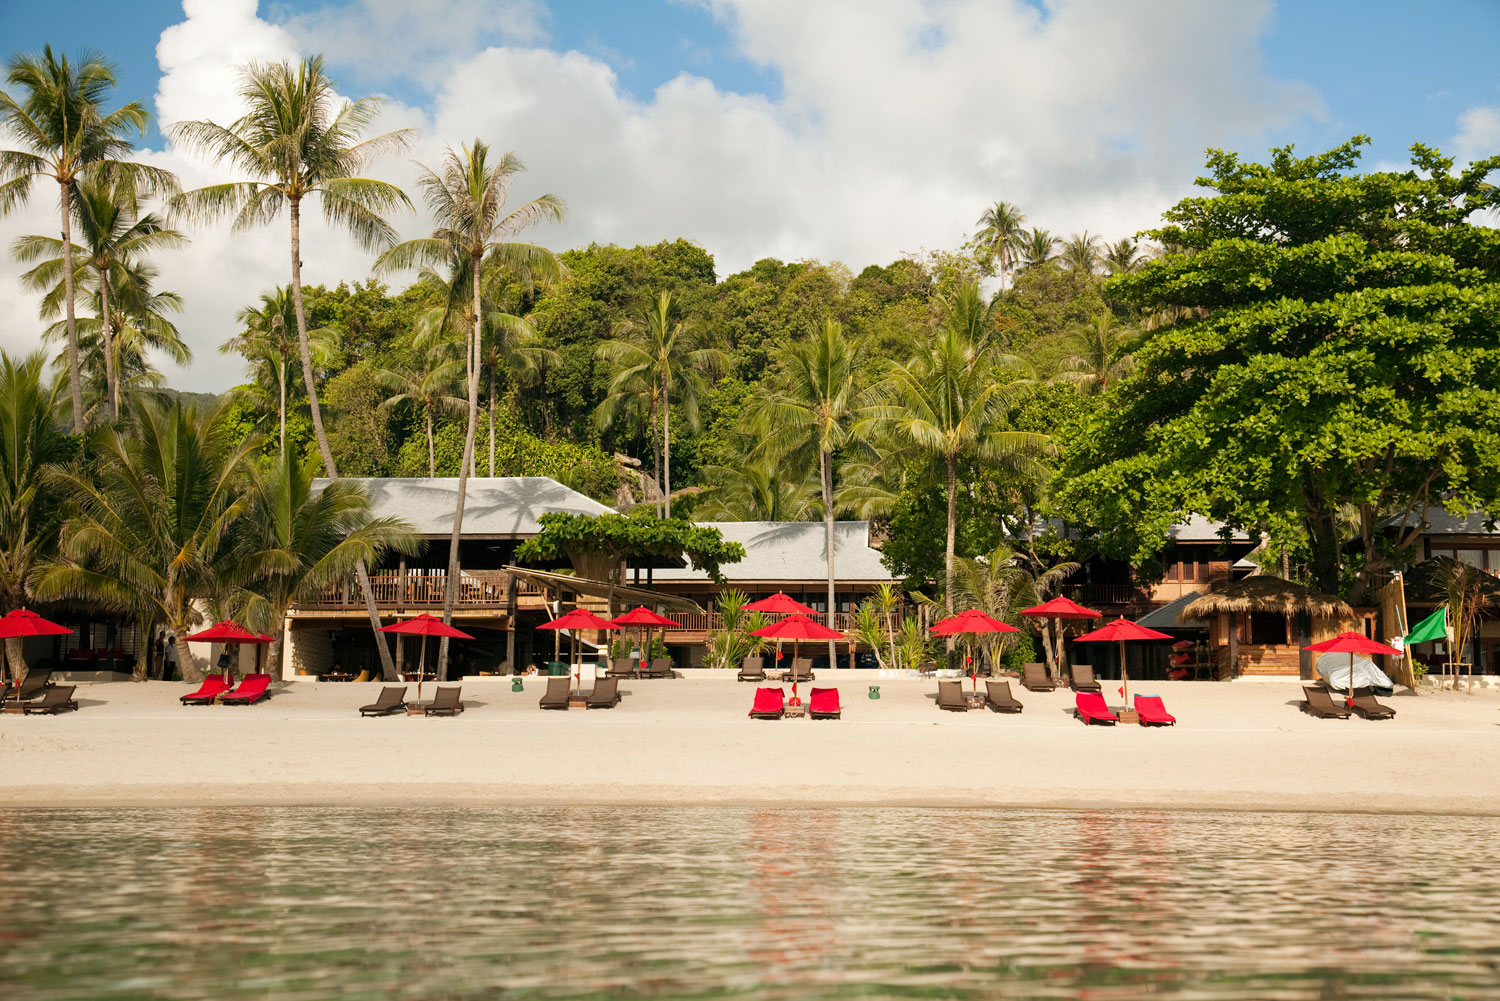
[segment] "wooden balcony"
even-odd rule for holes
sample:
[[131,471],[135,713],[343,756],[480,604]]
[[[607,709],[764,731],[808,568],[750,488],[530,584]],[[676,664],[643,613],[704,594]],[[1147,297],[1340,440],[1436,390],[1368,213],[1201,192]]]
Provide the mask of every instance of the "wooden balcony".
[[1146,603],[1149,599],[1148,594],[1134,584],[1070,584],[1064,583],[1060,589],[1062,594],[1072,600],[1087,607],[1096,607],[1102,605],[1129,605]]
[[[665,612],[663,616],[676,622],[681,631],[703,633],[711,632],[723,628],[722,616],[718,612],[696,613],[674,612]],[[855,628],[855,614],[848,612],[837,612],[835,616],[835,628],[841,632],[849,632]],[[822,612],[810,617],[820,624],[826,624],[826,617]],[[894,625],[899,634],[899,622]]]
[[[447,574],[416,574],[380,573],[370,575],[370,581],[377,605],[382,612],[430,611],[443,609],[447,586]],[[512,581],[510,573],[496,570],[476,570],[461,572],[461,585],[455,600],[455,608],[506,611],[509,607],[509,591]],[[298,603],[293,607],[298,611],[337,611],[364,612],[366,607],[357,579],[352,576],[339,585],[328,589],[311,600]],[[539,595],[538,589],[527,581],[515,581],[517,597]]]

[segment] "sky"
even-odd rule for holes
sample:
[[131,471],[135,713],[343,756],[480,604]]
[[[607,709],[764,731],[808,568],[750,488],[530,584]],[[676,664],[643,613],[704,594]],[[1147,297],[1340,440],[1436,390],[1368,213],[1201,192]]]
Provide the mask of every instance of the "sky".
[[[628,245],[685,237],[713,253],[721,277],[768,256],[842,262],[854,271],[925,250],[958,248],[987,204],[1003,199],[1019,206],[1031,224],[1065,234],[1086,229],[1112,240],[1147,228],[1191,188],[1207,147],[1232,148],[1251,158],[1288,143],[1311,153],[1364,133],[1374,139],[1364,161],[1371,169],[1402,165],[1411,142],[1434,144],[1463,160],[1500,151],[1500,0],[1443,0],[1430,6],[1384,0],[787,0],[190,0],[78,0],[23,4],[0,2],[0,35],[6,52],[97,49],[117,63],[117,101],[141,100],[155,115],[140,158],[176,170],[189,187],[230,179],[227,169],[167,143],[159,124],[199,118],[226,124],[237,117],[236,66],[323,53],[341,96],[386,98],[379,128],[419,130],[410,152],[372,163],[368,172],[414,190],[415,163],[436,164],[446,148],[478,138],[518,155],[528,167],[511,189],[515,204],[549,191],[568,203],[567,219],[527,234],[556,251],[595,242]],[[189,247],[160,256],[160,285],[185,297],[178,325],[196,358],[186,369],[158,362],[178,389],[221,390],[240,381],[240,363],[216,350],[235,331],[235,311],[289,277],[285,219],[257,231],[230,234],[227,223],[188,226]],[[317,220],[304,227],[304,281],[331,285],[368,276],[372,256]],[[0,257],[0,349],[28,352],[39,344],[37,297],[19,287],[20,264]],[[57,233],[56,194],[39,186],[29,206],[0,220],[0,244],[27,233]],[[405,238],[431,227],[420,208],[392,219]]]

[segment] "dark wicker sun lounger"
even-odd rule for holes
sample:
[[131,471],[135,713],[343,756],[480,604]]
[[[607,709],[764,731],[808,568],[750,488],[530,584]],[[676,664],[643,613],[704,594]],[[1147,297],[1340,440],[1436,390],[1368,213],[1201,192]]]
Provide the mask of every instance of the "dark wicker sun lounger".
[[836,720],[841,718],[841,707],[838,688],[813,688],[810,692],[808,714],[811,719],[832,719]]
[[23,680],[18,691],[8,682],[3,690],[12,698],[22,701],[27,701],[41,696],[47,690],[56,686],[50,679],[52,673],[50,669],[29,671],[27,675]]
[[628,657],[613,658],[606,677],[633,677],[636,673],[636,661]]
[[433,701],[425,709],[425,715],[433,716],[440,715],[453,716],[464,711],[464,705],[460,698],[461,686],[451,686],[447,687],[438,687]]
[[761,687],[756,690],[752,707],[748,714],[749,718],[762,719],[782,719],[785,714],[785,692],[780,688]]
[[586,701],[586,708],[612,708],[618,704],[621,698],[618,688],[618,677],[606,677],[596,681],[595,686]]
[[216,673],[207,675],[200,687],[196,691],[180,697],[180,702],[184,705],[212,705],[217,697],[231,690],[230,686],[225,675]]
[[795,658],[791,666],[784,674],[783,681],[809,682],[816,679],[811,667],[811,658]]
[[953,711],[967,711],[968,705],[962,691],[962,683],[958,681],[939,681],[937,703],[940,708]]
[[986,704],[993,710],[998,712],[1019,713],[1023,711],[1024,706],[1012,696],[1008,681],[986,681]]
[[1056,684],[1047,674],[1044,664],[1037,662],[1023,663],[1023,675],[1021,681],[1022,686],[1033,692],[1049,692],[1055,690]]
[[1091,664],[1077,663],[1070,665],[1071,684],[1074,692],[1087,692],[1102,693],[1102,685],[1095,679]]
[[764,658],[760,656],[748,656],[742,659],[742,665],[737,676],[737,681],[764,681],[766,677],[764,666]]
[[1320,718],[1334,718],[1345,719],[1350,716],[1350,708],[1334,703],[1328,691],[1320,688],[1304,686],[1305,700],[1303,709]]
[[407,686],[385,686],[382,691],[376,703],[360,707],[359,712],[361,716],[382,716],[389,715],[404,711],[406,702]]
[[645,678],[675,678],[675,672],[670,658],[655,658],[650,661],[649,667],[643,670],[641,676]]
[[1367,719],[1389,719],[1394,717],[1396,713],[1394,709],[1377,701],[1372,690],[1368,687],[1354,688],[1351,708],[1353,712]]
[[270,674],[260,673],[245,675],[234,691],[224,693],[220,698],[220,705],[249,705],[270,697],[268,689],[271,679]]
[[76,686],[55,686],[48,689],[44,696],[40,701],[24,706],[24,714],[55,714],[62,711],[78,709],[78,704],[72,697]]
[[1075,717],[1088,725],[1099,724],[1115,726],[1119,717],[1108,708],[1102,695],[1098,693],[1082,692],[1075,694]]
[[539,707],[543,709],[559,709],[566,710],[568,706],[572,679],[568,677],[549,677],[546,690],[539,701]]

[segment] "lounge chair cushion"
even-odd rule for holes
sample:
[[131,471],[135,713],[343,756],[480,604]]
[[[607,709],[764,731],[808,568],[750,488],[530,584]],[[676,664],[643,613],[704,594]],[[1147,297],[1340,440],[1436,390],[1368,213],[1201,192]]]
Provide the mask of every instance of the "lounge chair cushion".
[[840,718],[841,711],[838,688],[812,688],[809,694],[809,715],[813,718]]
[[1166,711],[1162,700],[1159,696],[1149,695],[1135,695],[1134,700],[1134,707],[1138,715],[1140,724],[1144,726],[1155,725],[1175,725],[1176,719]]
[[1099,723],[1112,725],[1118,722],[1118,717],[1110,711],[1101,694],[1085,692],[1080,692],[1075,694],[1075,715],[1086,724]]
[[757,689],[752,707],[748,715],[753,718],[772,719],[779,719],[784,715],[785,707],[785,697],[783,689],[777,688],[762,687]]

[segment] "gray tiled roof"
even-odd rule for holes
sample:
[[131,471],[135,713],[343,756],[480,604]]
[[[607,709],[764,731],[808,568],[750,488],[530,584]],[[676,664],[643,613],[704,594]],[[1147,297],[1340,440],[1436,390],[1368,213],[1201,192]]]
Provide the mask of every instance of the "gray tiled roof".
[[[784,580],[826,580],[825,528],[822,522],[762,522],[710,522],[701,524],[719,529],[727,541],[741,542],[746,551],[746,558],[738,563],[722,566],[722,572],[729,581]],[[886,581],[895,579],[881,562],[880,553],[869,546],[869,523],[865,521],[839,521],[834,523],[835,573],[838,580],[865,581]],[[653,570],[654,581],[707,581],[707,575],[687,568]]]
[[[1491,535],[1500,534],[1500,528],[1494,527],[1495,518],[1483,511],[1469,512],[1460,516],[1453,515],[1443,508],[1435,506],[1429,508],[1426,514],[1427,534],[1436,535]],[[1392,516],[1382,523],[1382,527],[1391,528],[1417,525],[1420,516],[1414,512],[1403,519],[1398,516]]]
[[[1197,514],[1191,514],[1167,530],[1168,541],[1186,542],[1207,541],[1217,542],[1222,541],[1221,531],[1225,528],[1224,523],[1212,520]],[[1237,529],[1232,531],[1230,538],[1234,541],[1248,541],[1249,534]]]
[[[538,515],[556,511],[593,515],[609,513],[614,510],[548,477],[473,477],[468,480],[463,533],[467,537],[524,537],[539,534]],[[458,478],[346,478],[363,484],[371,499],[374,516],[399,518],[410,524],[419,535],[445,537],[451,534]],[[322,488],[329,480],[316,480],[315,487]]]

